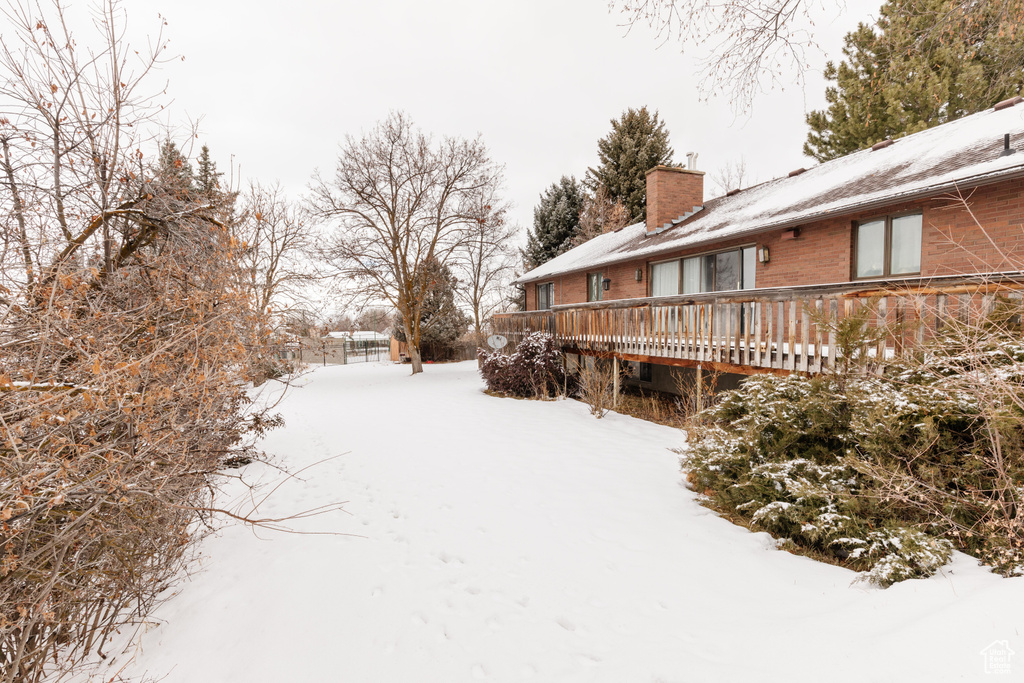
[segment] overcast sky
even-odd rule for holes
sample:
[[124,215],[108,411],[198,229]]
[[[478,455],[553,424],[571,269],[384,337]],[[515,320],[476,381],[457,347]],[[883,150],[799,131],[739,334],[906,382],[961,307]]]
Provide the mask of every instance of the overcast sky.
[[[723,165],[745,159],[748,178],[762,182],[813,162],[800,152],[806,134],[805,113],[824,105],[824,83],[819,74],[826,57],[815,58],[807,86],[763,94],[747,117],[734,117],[728,98],[698,101],[695,58],[680,55],[676,44],[660,45],[645,27],[627,33],[604,0],[399,0],[357,1],[125,0],[133,32],[154,30],[158,11],[167,19],[171,51],[185,57],[162,68],[174,101],[169,120],[200,119],[200,141],[208,144],[220,170],[227,170],[232,158],[246,180],[279,181],[291,197],[300,196],[316,167],[330,175],[340,140],[347,134],[359,135],[394,109],[404,109],[426,132],[471,137],[481,133],[495,160],[506,166],[507,197],[515,203],[513,218],[527,228],[540,193],[564,173],[581,177],[596,161],[597,140],[610,130],[609,120],[630,107],[649,106],[664,118],[680,165],[689,151],[699,152],[698,168],[712,174]],[[851,0],[842,11],[827,1],[814,35],[833,59],[840,57],[842,36],[876,12],[880,1]]]

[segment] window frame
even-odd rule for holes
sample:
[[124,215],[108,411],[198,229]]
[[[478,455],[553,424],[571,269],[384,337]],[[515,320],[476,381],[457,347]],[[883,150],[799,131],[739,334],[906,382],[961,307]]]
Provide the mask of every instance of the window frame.
[[[920,277],[923,258],[923,235],[924,231],[923,210],[918,209],[890,214],[875,215],[861,220],[855,220],[852,224],[851,265],[851,281],[867,281],[881,279]],[[900,218],[905,218],[911,216],[921,216],[921,253],[919,257],[919,268],[917,272],[892,274],[891,270],[893,221]],[[877,221],[884,221],[883,273],[879,275],[858,276],[858,250],[861,225]]]
[[[553,281],[547,281],[549,282],[535,284],[535,298],[536,310],[540,311],[543,310],[550,310],[554,304],[553,298],[554,292]],[[541,302],[540,293],[541,288],[548,288],[548,306],[542,308],[540,305]]]

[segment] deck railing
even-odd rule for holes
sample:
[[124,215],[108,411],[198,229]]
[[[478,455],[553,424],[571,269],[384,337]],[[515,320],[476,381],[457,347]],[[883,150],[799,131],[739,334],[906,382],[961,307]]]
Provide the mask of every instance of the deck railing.
[[857,314],[868,315],[868,324],[879,332],[877,341],[856,351],[870,368],[873,359],[892,356],[914,347],[950,323],[975,323],[992,311],[999,300],[1021,311],[1024,273],[998,274],[863,282],[834,285],[765,289],[607,301],[554,307],[550,310],[496,315],[494,329],[515,344],[530,331],[550,331],[565,350],[588,354],[617,356],[628,360],[681,365],[707,364],[731,372],[791,372],[818,373],[834,369],[841,360],[837,345],[835,321]]

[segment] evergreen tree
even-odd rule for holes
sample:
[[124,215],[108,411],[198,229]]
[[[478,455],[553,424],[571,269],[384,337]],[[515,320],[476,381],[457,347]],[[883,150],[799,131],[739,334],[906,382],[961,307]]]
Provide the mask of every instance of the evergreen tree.
[[[423,359],[438,361],[449,360],[454,357],[458,347],[458,340],[468,331],[469,319],[458,307],[455,300],[455,289],[458,283],[448,267],[434,259],[425,262],[423,270],[419,278],[422,284],[420,289],[423,299],[420,318],[420,346]],[[396,315],[393,336],[400,341],[406,341],[401,313]]]
[[162,185],[180,198],[184,198],[192,194],[196,191],[192,166],[173,141],[169,137],[160,145],[156,171],[157,178]]
[[535,268],[568,250],[578,229],[581,211],[585,202],[585,189],[574,177],[563,176],[558,183],[554,183],[541,195],[540,202],[534,209],[534,227],[529,231],[526,249],[522,253],[523,259],[528,269]]
[[824,77],[835,84],[826,90],[828,110],[811,112],[806,119],[810,128],[803,152],[822,162],[869,146],[884,139],[912,133],[986,109],[998,101],[1018,94],[1024,86],[1024,64],[1019,57],[1024,51],[1024,31],[1012,24],[996,3],[980,8],[972,19],[949,24],[949,0],[889,0],[882,5],[876,26],[861,25],[845,37],[844,60],[837,66],[828,62]]
[[635,110],[631,108],[622,114],[619,120],[611,119],[612,131],[598,142],[599,166],[588,170],[587,181],[593,191],[603,188],[611,202],[619,202],[625,207],[631,223],[644,220],[646,208],[646,172],[658,165],[671,165],[673,153],[664,122],[659,120],[657,110],[652,116],[645,106]]
[[208,146],[204,144],[201,149],[201,153],[197,162],[197,168],[195,176],[196,188],[202,193],[206,195],[212,195],[220,190],[220,183],[219,178],[224,174],[217,171],[216,163],[211,159]]

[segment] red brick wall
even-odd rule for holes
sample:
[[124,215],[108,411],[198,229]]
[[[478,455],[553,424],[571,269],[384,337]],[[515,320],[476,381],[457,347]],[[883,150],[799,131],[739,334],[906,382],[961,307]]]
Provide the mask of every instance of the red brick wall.
[[[1015,180],[963,192],[970,210],[954,197],[945,196],[891,205],[880,209],[826,219],[801,226],[799,238],[784,241],[780,230],[740,239],[728,240],[646,259],[623,262],[603,267],[604,276],[611,279],[610,290],[603,293],[606,300],[648,296],[649,262],[752,244],[769,246],[771,259],[768,264],[756,264],[755,284],[759,288],[847,282],[851,280],[852,228],[854,222],[897,213],[920,210],[923,215],[922,242],[922,276],[935,276],[998,271],[1024,270],[1024,180]],[[586,301],[586,270],[553,278],[555,304],[581,303]],[[536,309],[535,282],[527,285],[528,310]],[[635,269],[643,268],[643,282],[635,282]]]
[[647,211],[646,222],[649,232],[661,227],[667,222],[673,220],[703,204],[704,199],[703,180],[704,172],[667,166],[657,166],[646,173],[646,191]]

